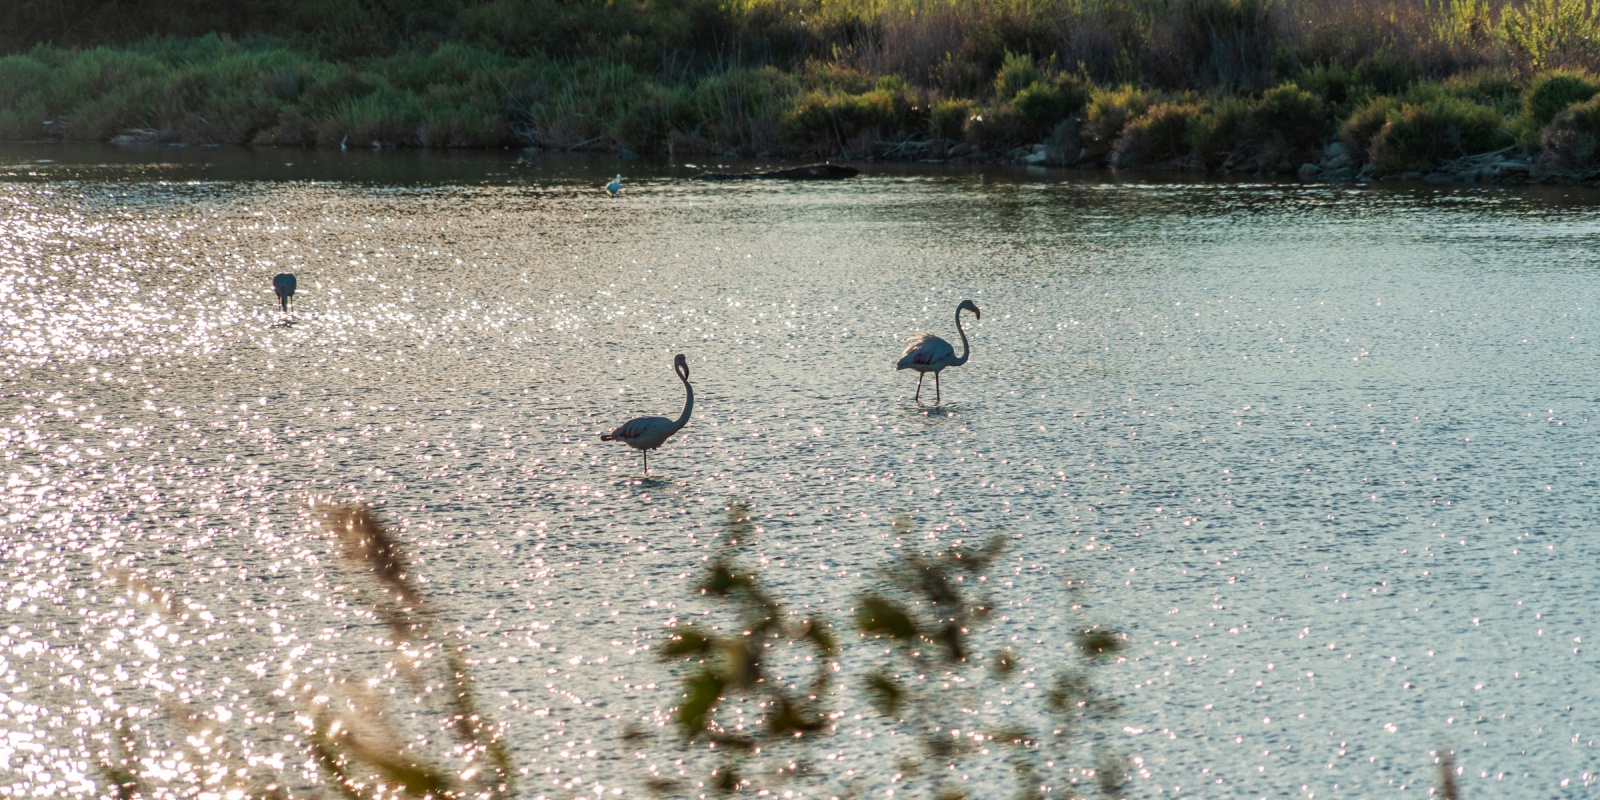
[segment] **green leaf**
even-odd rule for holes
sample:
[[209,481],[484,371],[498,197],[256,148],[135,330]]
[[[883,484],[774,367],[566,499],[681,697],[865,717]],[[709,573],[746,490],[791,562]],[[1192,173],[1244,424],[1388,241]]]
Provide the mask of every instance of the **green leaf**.
[[715,781],[714,786],[719,793],[728,794],[737,790],[742,780],[738,774],[734,772],[730,766],[724,765],[714,772]]
[[1014,654],[1009,651],[1000,651],[996,656],[993,667],[993,672],[1002,678],[1011,676],[1017,670],[1017,660]]
[[755,684],[761,676],[761,667],[755,643],[736,640],[724,640],[720,645],[723,658],[721,662],[723,667],[721,679],[724,683],[739,688],[747,688]]
[[953,662],[963,661],[966,655],[964,639],[965,628],[958,621],[950,621],[939,630],[934,639],[945,646],[948,659]]
[[383,776],[389,782],[400,785],[407,795],[420,798],[438,797],[452,790],[452,781],[441,771],[377,754],[364,748],[350,748],[345,752],[365,762]]
[[712,566],[708,575],[700,588],[710,594],[725,597],[736,589],[748,586],[751,582],[749,576],[736,574],[725,564],[719,562]]
[[866,679],[867,689],[876,708],[886,716],[894,716],[900,707],[904,699],[905,691],[897,682],[883,671],[879,670],[868,675]]
[[826,627],[814,620],[805,620],[803,638],[809,638],[824,655],[833,655],[837,650],[837,643]]
[[1087,678],[1077,673],[1068,671],[1058,675],[1048,693],[1048,702],[1051,709],[1059,713],[1068,713],[1084,704],[1091,689]]
[[1122,649],[1122,642],[1120,634],[1115,631],[1092,629],[1079,636],[1079,647],[1083,655],[1090,658],[1113,655]]
[[712,647],[712,641],[707,636],[692,628],[684,628],[676,631],[661,649],[661,657],[673,657],[691,654],[705,653]]
[[687,738],[692,738],[706,728],[710,714],[721,693],[724,684],[722,677],[707,671],[703,671],[685,680],[685,699],[678,712],[678,721]]
[[917,637],[917,630],[909,615],[889,600],[875,595],[868,595],[862,599],[856,614],[857,626],[862,632],[872,634],[885,634],[902,641],[908,641]]

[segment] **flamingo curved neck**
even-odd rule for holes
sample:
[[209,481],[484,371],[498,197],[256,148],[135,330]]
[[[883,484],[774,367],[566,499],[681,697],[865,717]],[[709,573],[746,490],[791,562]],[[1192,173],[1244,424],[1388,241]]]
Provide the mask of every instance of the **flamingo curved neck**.
[[952,365],[958,366],[966,363],[970,352],[970,345],[962,327],[960,314],[962,309],[958,307],[956,314],[956,325],[963,347],[962,354],[952,362]]
[[673,430],[675,431],[685,426],[689,420],[693,408],[694,400],[694,395],[692,387],[688,380],[680,376],[680,380],[683,382],[686,392],[686,400],[682,411],[679,417],[673,424]]

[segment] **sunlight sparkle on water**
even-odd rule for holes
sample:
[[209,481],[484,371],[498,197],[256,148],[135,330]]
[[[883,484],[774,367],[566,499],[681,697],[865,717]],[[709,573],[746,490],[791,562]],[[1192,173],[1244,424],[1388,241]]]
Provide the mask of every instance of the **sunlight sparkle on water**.
[[[490,716],[505,723],[526,796],[648,796],[647,780],[696,776],[672,729],[679,685],[653,654],[674,628],[707,618],[694,584],[721,540],[729,502],[749,502],[760,530],[746,551],[766,587],[797,613],[848,621],[856,595],[897,552],[1009,537],[1003,565],[991,572],[997,619],[1021,654],[1016,695],[961,707],[960,742],[994,751],[963,766],[971,786],[1009,777],[989,723],[1018,708],[1068,650],[1078,618],[1127,632],[1122,660],[1095,673],[1122,706],[1114,732],[1137,795],[1366,796],[1431,787],[1435,748],[1455,748],[1465,796],[1558,796],[1596,783],[1585,608],[1600,560],[1593,537],[1595,304],[1586,253],[1593,204],[1529,192],[1030,181],[1006,175],[934,172],[813,186],[697,184],[641,170],[616,202],[594,196],[594,175],[495,174],[478,183],[193,179],[181,162],[133,172],[32,164],[0,182],[0,498],[0,795],[80,797],[105,781],[102,763],[126,747],[166,782],[199,784],[227,768],[304,787],[318,766],[282,738],[304,734],[316,708],[344,724],[389,714],[408,732],[394,752],[430,753],[442,733],[424,724],[436,648],[396,656],[372,591],[343,568],[311,515],[312,498],[366,498],[399,523],[415,575],[464,649]],[[809,762],[824,792],[919,796],[922,777],[884,766],[911,743],[856,698],[829,716],[834,733]],[[942,409],[911,404],[914,376],[892,370],[906,336],[925,329],[949,338],[960,298],[981,303],[970,364],[944,373]],[[668,365],[682,351],[695,373],[696,415],[639,473],[637,455],[595,437],[631,416],[677,413],[683,394]],[[292,319],[280,313],[269,279],[284,270],[301,280]],[[957,672],[915,678],[960,690]],[[804,667],[799,650],[773,662]]]

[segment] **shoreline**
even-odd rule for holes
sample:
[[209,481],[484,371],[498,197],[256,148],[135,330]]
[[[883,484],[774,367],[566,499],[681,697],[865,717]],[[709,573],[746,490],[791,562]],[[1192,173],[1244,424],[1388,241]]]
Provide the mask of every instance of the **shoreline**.
[[[1174,162],[1119,169],[1082,160],[1072,163],[1047,163],[1039,154],[1053,155],[1045,144],[1016,148],[1005,154],[961,153],[952,157],[920,156],[847,158],[837,154],[830,158],[774,153],[683,156],[669,159],[656,155],[644,156],[616,147],[573,149],[497,147],[420,148],[416,147],[351,148],[242,144],[205,144],[34,139],[0,141],[0,174],[11,166],[6,157],[28,149],[54,149],[81,158],[37,160],[23,163],[47,163],[69,169],[111,165],[149,167],[174,160],[157,154],[225,153],[271,157],[275,164],[266,166],[272,177],[309,159],[350,158],[345,167],[381,166],[385,157],[404,156],[408,160],[438,164],[469,163],[480,159],[502,167],[536,166],[542,161],[557,161],[568,172],[581,165],[602,173],[632,167],[654,174],[678,170],[747,172],[819,163],[865,167],[863,175],[871,175],[871,167],[949,169],[982,173],[995,170],[1018,176],[1070,178],[1120,182],[1242,183],[1267,182],[1284,185],[1417,185],[1500,188],[1600,188],[1600,179],[1539,176],[1532,160],[1510,148],[1457,159],[1436,170],[1377,175],[1371,164],[1356,166],[1340,142],[1329,143],[1317,157],[1300,163],[1293,171],[1207,172]],[[959,142],[920,142],[922,153],[946,151]],[[201,166],[200,159],[178,158],[177,167]],[[357,176],[356,180],[382,180],[381,176]],[[107,163],[105,154],[126,156]],[[290,158],[298,152],[308,158]]]

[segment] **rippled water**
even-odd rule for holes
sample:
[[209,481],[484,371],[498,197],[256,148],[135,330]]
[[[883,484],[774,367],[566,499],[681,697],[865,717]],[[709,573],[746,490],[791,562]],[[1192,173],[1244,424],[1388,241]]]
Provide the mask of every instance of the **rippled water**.
[[[1455,748],[1463,797],[1577,797],[1596,791],[1600,716],[1592,644],[1599,573],[1596,410],[1599,195],[1550,191],[1096,181],[1009,173],[886,169],[839,184],[699,184],[688,166],[633,169],[618,200],[597,191],[615,162],[215,151],[11,150],[0,151],[0,444],[5,482],[0,552],[0,794],[34,796],[92,793],[114,719],[141,720],[167,778],[195,768],[162,756],[161,718],[196,710],[245,740],[294,716],[261,689],[362,674],[376,652],[371,625],[306,510],[311,497],[366,498],[399,523],[419,577],[465,638],[488,713],[506,724],[527,797],[647,796],[645,779],[700,766],[669,728],[677,680],[651,653],[673,624],[713,608],[692,595],[730,501],[749,502],[763,530],[743,556],[793,609],[846,623],[854,599],[898,553],[1005,535],[1011,547],[995,573],[1002,629],[1038,677],[1069,657],[1071,633],[1086,621],[1127,631],[1125,659],[1095,668],[1094,680],[1123,704],[1106,740],[1130,760],[1132,797],[1425,797],[1437,778],[1434,750]],[[848,699],[836,732],[813,747],[816,780],[777,787],[809,796],[927,796],[932,783],[886,766],[895,744],[858,698]],[[970,364],[947,371],[942,409],[912,404],[915,376],[891,369],[905,337],[923,329],[954,339],[953,308],[962,297],[978,303]],[[652,457],[652,482],[640,482],[638,455],[595,436],[634,415],[677,413],[683,400],[670,357],[687,354],[697,397],[693,422]],[[170,592],[192,615],[182,626],[127,600],[129,584]],[[300,276],[293,324],[285,324],[269,284],[280,270]],[[250,755],[270,769],[311,770],[263,736]],[[991,796],[993,767],[974,754],[974,796]],[[1076,610],[1059,587],[1082,579]]]

